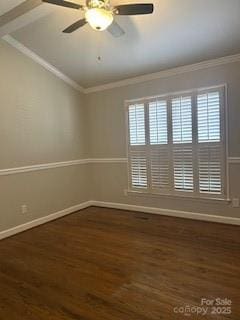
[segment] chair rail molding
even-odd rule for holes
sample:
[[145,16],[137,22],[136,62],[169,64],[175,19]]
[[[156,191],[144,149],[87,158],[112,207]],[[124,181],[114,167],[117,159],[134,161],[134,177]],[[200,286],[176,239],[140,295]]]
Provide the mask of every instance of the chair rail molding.
[[[91,164],[122,163],[126,163],[127,165],[128,159],[125,157],[115,157],[113,158],[93,158],[79,159],[66,161],[49,163],[38,164],[26,166],[1,169],[0,170],[0,176],[4,176],[8,175],[24,173],[34,171],[44,170],[57,168],[71,166],[78,165]],[[240,157],[228,157],[227,162],[228,165],[236,164],[240,164]]]
[[240,157],[228,157],[227,161],[228,161],[229,164],[240,164]]
[[95,163],[127,163],[127,158],[91,158],[87,159],[81,159],[66,161],[41,164],[32,165],[12,168],[0,169],[0,176],[5,176],[9,175],[25,173],[33,171],[38,171],[42,170],[53,169],[63,167],[81,165]]

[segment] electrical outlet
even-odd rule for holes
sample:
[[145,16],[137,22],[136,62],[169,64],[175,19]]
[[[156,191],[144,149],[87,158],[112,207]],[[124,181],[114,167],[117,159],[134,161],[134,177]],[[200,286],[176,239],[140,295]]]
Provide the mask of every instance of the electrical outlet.
[[239,207],[240,203],[239,202],[239,198],[233,198],[232,201],[232,207],[236,208]]
[[124,191],[124,195],[127,196],[128,194],[128,190],[126,188]]
[[26,214],[28,212],[28,208],[27,205],[22,205],[21,208],[21,212],[22,214]]

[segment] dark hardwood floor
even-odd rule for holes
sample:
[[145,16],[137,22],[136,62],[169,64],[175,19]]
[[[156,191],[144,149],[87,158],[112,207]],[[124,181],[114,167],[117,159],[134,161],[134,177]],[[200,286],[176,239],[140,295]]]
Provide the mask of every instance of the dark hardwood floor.
[[[124,320],[227,319],[240,320],[240,227],[218,224],[109,209],[92,207],[31,230],[0,242],[0,320]],[[206,315],[196,315],[196,311],[204,312],[194,306],[200,307],[202,298],[211,299],[226,298],[232,301],[231,314],[227,305],[217,309],[208,308]],[[190,316],[182,314],[185,306],[191,307]],[[221,314],[210,314],[214,310]]]

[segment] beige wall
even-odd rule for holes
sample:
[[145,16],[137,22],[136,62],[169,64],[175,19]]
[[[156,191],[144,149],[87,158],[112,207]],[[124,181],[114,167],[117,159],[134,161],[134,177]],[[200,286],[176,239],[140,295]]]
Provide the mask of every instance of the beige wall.
[[[226,83],[228,87],[229,146],[229,153],[231,157],[240,157],[240,131],[239,127],[240,113],[239,103],[240,99],[240,63],[236,63],[198,71],[167,78],[90,94],[84,96],[0,39],[0,170],[37,164],[57,162],[88,158],[126,158],[126,132],[125,123],[124,100],[176,91],[180,91],[196,87],[203,87]],[[142,197],[123,193],[128,184],[126,163],[93,163],[3,176],[0,176],[0,231],[10,228],[84,202],[88,200],[96,200],[189,211],[220,215],[240,217],[240,208],[234,209],[230,204],[216,201],[188,200],[179,198],[155,197]],[[230,177],[230,191],[231,197],[240,197],[240,164],[233,164],[229,167]],[[27,204],[29,210],[27,214],[21,214],[21,208],[22,204]]]
[[[8,45],[5,41],[1,40],[0,47],[0,169],[26,166],[36,164],[56,162],[85,158],[87,153],[87,145],[85,137],[85,119],[84,97],[78,92],[33,61]],[[0,176],[0,231],[49,214],[80,203],[88,199],[86,184],[86,165],[73,166],[5,176]],[[27,204],[29,212],[25,215],[21,214],[20,206]]]
[[[134,85],[93,93],[87,96],[88,121],[90,125],[88,135],[90,139],[89,143],[90,149],[90,157],[99,158],[126,157],[126,136],[124,102],[125,100],[191,89],[217,85],[226,83],[228,86],[228,106],[229,128],[229,155],[232,157],[240,157],[240,92],[239,88],[240,80],[240,63],[234,63],[208,69],[191,72],[163,79],[156,80]],[[93,189],[91,197],[95,200],[115,202],[172,209],[237,217],[240,217],[240,209],[231,208],[231,204],[216,201],[192,200],[180,198],[156,197],[147,197],[132,195],[124,196],[124,189],[127,189],[127,165],[123,163],[105,164],[92,164],[92,185]],[[230,185],[231,197],[240,197],[240,164],[235,164],[230,166]]]

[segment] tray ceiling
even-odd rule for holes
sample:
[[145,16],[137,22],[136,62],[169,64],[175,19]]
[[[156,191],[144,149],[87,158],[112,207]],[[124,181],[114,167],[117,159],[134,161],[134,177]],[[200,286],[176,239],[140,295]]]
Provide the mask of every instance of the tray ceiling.
[[[86,26],[72,34],[64,34],[60,31],[83,16],[81,12],[64,8],[54,7],[51,13],[13,32],[12,36],[47,61],[85,88],[163,70],[174,67],[198,62],[240,52],[240,0],[203,0],[199,1],[187,0],[154,0],[155,10],[154,15],[129,17],[116,17],[117,21],[127,34],[120,38],[114,38],[107,32],[97,32]],[[1,1],[0,10],[7,10],[7,1]],[[111,3],[127,3],[125,1],[119,0]],[[132,3],[141,1],[127,1]],[[74,1],[80,3],[84,1]]]

